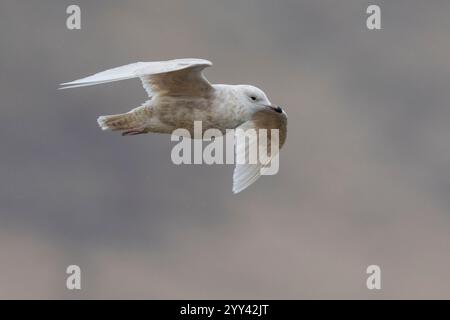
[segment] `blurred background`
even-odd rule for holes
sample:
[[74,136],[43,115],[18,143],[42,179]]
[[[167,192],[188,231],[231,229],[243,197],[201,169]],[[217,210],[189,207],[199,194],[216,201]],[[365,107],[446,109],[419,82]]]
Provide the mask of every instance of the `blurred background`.
[[[0,298],[173,299],[309,299],[450,298],[450,141],[450,36],[450,1],[274,0],[217,1],[205,0],[58,1],[2,0],[0,4],[0,95],[1,99],[0,216]],[[289,136],[280,158],[280,171],[277,176],[264,177],[240,195],[231,194],[233,166],[176,166],[170,161],[171,136],[157,134],[129,137],[99,130],[95,119],[100,115],[127,112],[147,99],[138,79],[95,87],[58,91],[58,84],[126,63],[189,57],[206,58],[215,64],[205,72],[211,83],[252,84],[264,89],[272,101],[284,107],[289,117]],[[66,290],[66,267],[71,264],[82,267],[81,291]],[[81,30],[66,29],[66,7],[74,3],[81,7]],[[382,290],[368,290],[366,268],[373,263],[382,269]],[[380,5],[382,30],[370,31],[366,26],[368,4]]]

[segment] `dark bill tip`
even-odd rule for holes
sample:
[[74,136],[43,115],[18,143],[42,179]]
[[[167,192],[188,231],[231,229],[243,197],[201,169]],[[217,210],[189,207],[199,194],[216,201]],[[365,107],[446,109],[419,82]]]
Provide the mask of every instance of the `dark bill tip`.
[[275,106],[277,107],[272,107],[274,111],[276,111],[278,113],[282,113],[283,110],[282,109],[280,106]]

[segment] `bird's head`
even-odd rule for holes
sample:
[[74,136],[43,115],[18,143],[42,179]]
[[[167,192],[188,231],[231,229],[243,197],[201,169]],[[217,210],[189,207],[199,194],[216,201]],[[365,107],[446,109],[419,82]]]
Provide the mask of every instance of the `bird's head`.
[[260,89],[254,86],[248,85],[239,85],[238,88],[240,102],[248,108],[253,113],[261,111],[270,111],[282,115],[287,116],[280,106],[273,105],[270,101],[265,93]]

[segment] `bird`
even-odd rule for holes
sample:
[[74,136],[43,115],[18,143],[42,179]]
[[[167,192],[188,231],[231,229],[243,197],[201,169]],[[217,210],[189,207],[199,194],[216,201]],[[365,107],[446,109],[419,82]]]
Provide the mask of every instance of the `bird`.
[[[60,89],[64,89],[96,85],[135,78],[140,79],[149,99],[140,106],[122,114],[100,116],[97,121],[101,129],[121,132],[123,136],[130,136],[148,133],[162,133],[169,134],[180,128],[185,129],[193,134],[195,121],[201,121],[203,133],[209,129],[217,129],[223,134],[229,129],[236,129],[235,138],[236,143],[235,148],[235,156],[248,157],[249,147],[244,145],[246,139],[236,139],[245,130],[252,129],[259,133],[263,129],[269,130],[274,129],[279,131],[278,142],[279,146],[272,151],[271,143],[273,139],[271,135],[267,135],[266,147],[268,158],[264,163],[259,160],[254,163],[236,163],[233,175],[233,193],[239,193],[255,182],[261,175],[262,168],[266,167],[275,156],[284,144],[287,136],[287,113],[280,107],[271,103],[264,91],[252,85],[211,84],[204,76],[204,69],[213,65],[209,60],[188,58],[163,61],[143,62],[137,62],[114,68],[77,80],[60,84]],[[261,143],[256,138],[258,147]]]

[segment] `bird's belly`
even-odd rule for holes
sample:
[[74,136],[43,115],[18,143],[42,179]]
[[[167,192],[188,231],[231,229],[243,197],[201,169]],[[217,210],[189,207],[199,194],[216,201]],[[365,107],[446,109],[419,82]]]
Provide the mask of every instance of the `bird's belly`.
[[167,130],[172,132],[177,129],[187,129],[193,137],[194,131],[194,123],[198,131],[199,125],[201,125],[202,134],[209,129],[217,129],[224,133],[228,129],[232,129],[240,125],[244,121],[239,118],[239,112],[235,112],[233,108],[219,107],[215,106],[211,100],[204,98],[170,98],[159,99],[155,105],[154,110],[158,117],[159,121],[167,127]]

